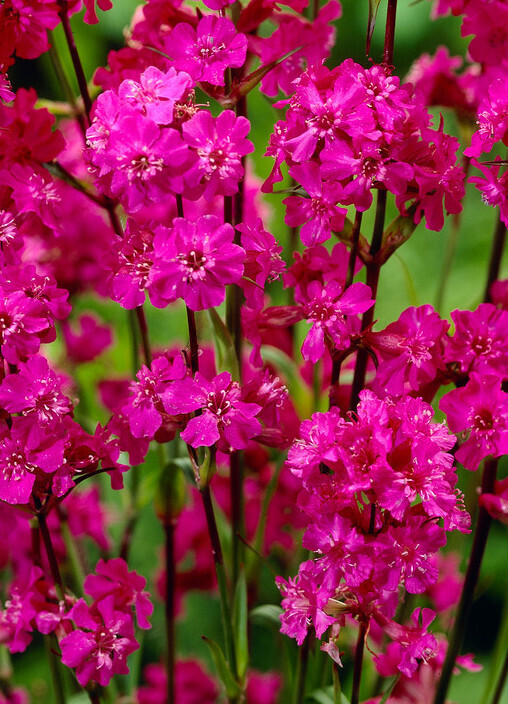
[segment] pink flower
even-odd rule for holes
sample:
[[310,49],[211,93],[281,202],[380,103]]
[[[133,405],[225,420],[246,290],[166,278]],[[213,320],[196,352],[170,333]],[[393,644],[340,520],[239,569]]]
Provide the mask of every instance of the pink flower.
[[500,157],[496,156],[494,165],[489,165],[483,164],[474,159],[471,160],[472,165],[482,172],[482,176],[472,176],[467,181],[474,184],[479,191],[483,202],[494,207],[499,206],[499,212],[501,220],[506,224],[508,223],[508,176],[507,172],[499,173],[502,165]]
[[229,67],[241,67],[245,62],[247,47],[247,39],[245,35],[236,32],[233,22],[227,18],[209,15],[202,18],[195,29],[188,23],[178,23],[165,42],[165,49],[174,61],[176,69],[187,72],[195,81],[205,81],[214,85],[224,85],[224,70]]
[[111,129],[107,146],[103,151],[95,152],[93,164],[101,168],[98,174],[97,184],[107,195],[119,198],[129,212],[137,211],[144,205],[162,201],[170,193],[181,191],[181,175],[184,163],[188,160],[188,150],[176,129],[169,128],[162,129],[151,120],[139,114],[127,114],[116,121]]
[[334,623],[336,619],[325,612],[325,608],[329,601],[334,595],[335,589],[331,590],[323,586],[325,575],[323,569],[310,560],[301,564],[297,577],[286,580],[281,577],[276,577],[276,583],[283,597],[281,604],[285,611],[281,616],[281,632],[296,639],[298,645],[302,645],[310,626],[314,625],[316,637],[320,638],[330,625]]
[[339,208],[335,205],[343,195],[343,189],[339,183],[322,183],[318,164],[311,162],[305,164],[293,166],[290,170],[290,174],[308,193],[307,197],[291,196],[282,201],[286,206],[285,223],[291,227],[303,225],[300,231],[300,236],[303,244],[310,247],[319,244],[328,240],[332,230],[339,232],[343,229],[347,209]]
[[156,234],[154,241],[154,253],[156,261],[149,274],[149,286],[151,298],[156,305],[163,307],[178,298],[182,298],[191,310],[197,311],[217,306],[223,302],[225,297],[225,285],[237,282],[243,272],[244,249],[233,243],[234,231],[230,224],[224,224],[214,215],[201,216],[195,223],[182,218],[175,218],[171,230],[162,229]]
[[506,339],[506,331],[508,327],[508,312],[497,309],[493,304],[483,303],[473,312],[455,310],[450,314],[455,324],[455,332],[448,344],[445,351],[445,362],[457,362],[461,371],[466,373],[474,371],[484,374],[497,374],[503,379],[508,376],[508,345]]
[[136,438],[153,438],[163,423],[164,410],[161,397],[171,380],[184,378],[186,369],[182,354],[175,355],[161,355],[153,360],[150,369],[144,365],[136,375],[138,381],[131,383],[130,388],[131,393],[127,403],[121,407],[121,413],[127,417],[132,435]]
[[374,387],[395,395],[402,395],[406,385],[413,390],[417,390],[434,379],[439,369],[444,369],[443,352],[444,337],[449,324],[440,318],[430,305],[411,307],[401,313],[398,321],[390,324],[381,332],[368,334],[368,338],[374,349],[378,352],[380,361],[377,371]]
[[350,331],[347,324],[346,316],[362,313],[370,308],[373,304],[370,288],[364,284],[359,282],[352,284],[345,292],[338,282],[332,281],[323,287],[318,281],[314,281],[309,284],[307,291],[307,300],[302,307],[302,313],[305,318],[312,326],[308,333],[302,346],[302,355],[304,359],[315,363],[322,357],[325,351],[325,339],[329,340],[336,349],[344,349],[349,345]]
[[[216,683],[205,670],[200,662],[196,660],[178,660],[175,665],[175,680],[176,700],[181,704],[216,704],[219,691]],[[144,669],[143,674],[146,684],[137,691],[137,701],[141,704],[167,704],[167,674],[163,665],[151,664]]]
[[482,493],[479,500],[480,505],[484,507],[492,517],[508,525],[508,478],[495,482],[494,493]]
[[132,615],[114,609],[114,596],[109,596],[90,607],[83,599],[78,600],[68,614],[68,618],[73,620],[77,628],[60,641],[63,664],[76,669],[76,676],[79,683],[84,687],[91,681],[96,682],[102,686],[107,686],[114,674],[128,674],[127,656],[139,647],[134,635]]
[[213,118],[210,112],[201,110],[182,126],[183,137],[198,158],[185,173],[185,180],[188,187],[184,194],[193,200],[203,195],[206,200],[211,200],[215,194],[232,195],[238,191],[238,182],[245,176],[241,158],[254,150],[254,145],[246,137],[250,128],[250,122],[244,117],[237,117],[232,110],[222,111],[217,118]]
[[140,111],[144,115],[157,124],[168,125],[173,122],[175,104],[180,101],[184,102],[193,85],[191,78],[186,72],[178,72],[172,67],[165,73],[154,66],[150,66],[141,75],[138,81],[128,79],[122,82],[118,90],[118,97],[133,108]]
[[[493,146],[498,142],[506,143],[508,139],[508,103],[507,94],[508,80],[504,78],[499,78],[492,81],[488,88],[488,95],[481,102],[478,109],[478,129],[472,136],[471,146],[465,149],[464,154],[471,157],[478,157],[484,152],[490,152]],[[508,12],[503,6],[503,13]]]
[[256,417],[261,410],[259,404],[242,402],[241,388],[237,382],[233,382],[229,372],[223,372],[210,381],[197,371],[194,379],[187,378],[181,381],[175,381],[163,396],[163,402],[168,413],[191,413],[200,409],[201,413],[190,420],[181,436],[184,441],[194,447],[210,446],[218,442],[218,448],[224,451],[231,451],[235,449],[244,449],[250,439],[261,433],[262,427]]
[[7,376],[0,386],[0,405],[10,413],[22,413],[17,422],[18,430],[25,439],[29,449],[33,450],[45,439],[50,431],[53,435],[57,429],[63,416],[68,415],[71,411],[72,405],[68,398],[62,394],[60,381],[56,374],[50,369],[47,360],[39,355],[34,355],[26,363],[20,365],[18,373]]
[[447,416],[448,425],[453,432],[462,433],[466,440],[455,453],[456,459],[468,469],[476,471],[482,459],[489,456],[497,457],[508,453],[508,394],[502,391],[500,378],[496,376],[483,376],[473,372],[467,385],[449,392],[441,399],[439,407]]
[[68,358],[76,364],[91,361],[103,353],[105,349],[111,345],[113,341],[112,329],[107,325],[101,324],[95,315],[82,314],[77,321],[77,329],[66,322],[62,326],[62,331]]
[[94,24],[99,21],[96,12],[95,5],[96,1],[99,8],[103,11],[110,10],[113,6],[111,0],[84,0],[84,3],[86,10],[84,18],[84,22],[90,24]]
[[107,561],[99,560],[95,569],[96,575],[88,575],[84,582],[84,589],[97,603],[108,597],[113,597],[113,609],[130,614],[130,607],[134,604],[139,627],[143,629],[152,628],[147,618],[153,613],[153,605],[150,600],[148,592],[143,591],[147,580],[133,571],[129,571],[126,562],[121,558],[115,558]]

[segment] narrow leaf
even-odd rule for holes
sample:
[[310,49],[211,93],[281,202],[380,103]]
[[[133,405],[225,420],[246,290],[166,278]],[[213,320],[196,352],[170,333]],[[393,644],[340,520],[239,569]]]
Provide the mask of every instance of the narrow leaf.
[[231,699],[238,697],[241,693],[241,689],[238,683],[233,676],[220,646],[214,641],[204,636],[201,636],[211,651],[211,655],[219,678],[225,687],[227,697]]
[[239,370],[232,338],[225,324],[214,307],[208,310],[212,325],[217,357],[217,364],[220,369],[229,370],[234,380],[239,380]]
[[371,41],[375,26],[376,22],[377,14],[380,3],[381,0],[369,0],[369,12],[367,33],[366,48],[366,55],[369,55],[370,49]]
[[283,609],[279,606],[271,604],[265,604],[254,608],[249,613],[249,618],[254,622],[262,624],[267,624],[271,626],[275,625],[280,629],[280,616],[283,612]]
[[236,586],[233,607],[233,632],[239,680],[244,681],[249,661],[247,614],[248,616],[247,603],[247,588],[244,568],[240,572]]

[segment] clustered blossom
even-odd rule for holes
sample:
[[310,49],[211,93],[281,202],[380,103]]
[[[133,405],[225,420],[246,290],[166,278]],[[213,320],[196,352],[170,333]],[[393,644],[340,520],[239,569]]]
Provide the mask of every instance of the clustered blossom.
[[133,78],[122,81],[117,90],[108,90],[100,95],[95,106],[93,123],[87,132],[87,159],[96,176],[96,185],[109,197],[118,198],[128,213],[135,213],[145,206],[156,203],[161,203],[171,195],[181,195],[194,201],[202,195],[209,201],[215,194],[230,195],[236,192],[244,173],[241,158],[253,150],[253,145],[246,137],[251,125],[245,117],[236,117],[233,111],[225,111],[215,118],[207,111],[192,106],[193,77],[171,66],[164,72],[154,67],[147,68],[136,82]]
[[[336,205],[353,205],[362,212],[371,207],[373,187],[389,191],[395,195],[398,208],[404,214],[411,203],[415,208],[415,223],[424,215],[429,229],[440,230],[443,225],[443,200],[446,212],[457,213],[461,210],[460,201],[464,193],[462,169],[456,165],[457,140],[445,134],[441,127],[433,131],[429,115],[409,84],[400,85],[398,79],[381,66],[365,69],[348,59],[332,71],[322,68],[306,71],[296,83],[296,91],[289,103],[285,119],[276,124],[267,154],[275,157],[275,166],[265,185],[266,190],[271,190],[273,183],[282,180],[281,165],[285,160],[291,173],[307,191],[310,202],[302,232],[305,239],[314,230],[314,239],[305,243],[316,244],[328,238],[332,226],[340,229],[341,223]],[[313,213],[318,209],[320,218],[319,230]],[[294,217],[290,209],[287,217],[291,223]],[[288,199],[287,203],[292,207],[295,201]]]
[[[434,14],[463,14],[462,35],[472,36],[469,67],[442,48],[417,60],[404,84],[385,63],[363,67],[350,59],[327,69],[341,6],[336,0],[315,4],[312,21],[302,15],[308,0],[251,0],[227,10],[234,0],[204,0],[205,10],[163,0],[149,0],[136,11],[123,48],[112,52],[93,80],[102,88],[88,113],[56,122],[32,88],[13,90],[6,73],[17,57],[33,60],[49,49],[50,32],[78,11],[92,25],[113,0],[2,0],[0,8],[0,565],[12,575],[0,607],[0,644],[13,653],[24,652],[36,633],[51,636],[62,660],[91,695],[128,671],[128,656],[139,648],[135,629],[149,629],[153,608],[144,579],[120,556],[128,555],[134,522],[129,514],[119,547],[106,530],[115,518],[90,478],[107,471],[113,489],[122,489],[124,471],[139,465],[132,496],[132,513],[151,496],[168,535],[174,531],[174,574],[162,567],[153,575],[160,597],[175,593],[174,616],[182,615],[189,590],[217,590],[216,548],[203,486],[180,491],[180,467],[197,485],[208,460],[217,471],[209,490],[223,520],[238,524],[238,506],[244,504],[240,537],[289,572],[303,530],[302,546],[309,554],[294,576],[275,580],[282,596],[281,631],[302,645],[312,628],[324,651],[340,666],[339,637],[346,623],[364,627],[378,673],[397,677],[393,701],[412,704],[430,700],[443,663],[445,642],[430,632],[437,611],[450,614],[462,588],[457,555],[440,552],[450,531],[470,532],[454,462],[475,471],[485,459],[492,464],[508,451],[508,281],[496,281],[476,311],[454,310],[449,322],[429,305],[412,306],[381,330],[374,314],[378,269],[396,246],[397,227],[382,234],[378,251],[348,219],[348,208],[356,210],[356,225],[380,194],[389,194],[400,214],[401,229],[426,221],[427,229],[442,230],[445,213],[461,213],[466,169],[457,164],[458,140],[434,124],[428,106],[452,107],[461,126],[478,121],[464,159],[481,173],[469,179],[508,223],[508,173],[505,160],[478,161],[508,140],[508,9],[502,0],[436,0]],[[106,424],[88,425],[89,409],[75,367],[98,358],[114,341],[111,327],[79,306],[78,294],[94,292],[131,311],[134,368],[131,378],[106,377],[99,384]],[[266,153],[276,161],[262,188],[247,163],[254,148],[242,100],[257,84],[280,112]],[[143,308],[148,296],[157,316],[175,303],[186,309],[191,338],[151,353]],[[175,699],[186,704],[214,703],[225,694],[197,661],[176,660]],[[286,267],[283,248],[267,225],[273,213],[259,198],[287,177],[284,223],[298,233],[304,247]],[[247,704],[275,704],[282,686],[280,675],[249,670],[239,657],[238,685]],[[71,537],[82,555],[90,539],[103,556],[82,581],[84,599],[70,590]],[[162,665],[152,664],[145,669],[146,685],[131,694],[141,704],[167,702],[170,682]],[[493,518],[508,524],[508,482],[505,477],[478,501]],[[173,442],[168,466],[143,465],[153,443]],[[412,595],[422,595],[433,608],[417,606],[399,623],[396,605]],[[26,704],[25,693],[1,684],[0,703]],[[453,384],[438,401],[447,423],[434,422],[431,403],[440,387]],[[247,563],[247,608],[258,592],[257,576]],[[362,391],[346,382],[368,357]],[[286,304],[272,305],[271,288],[282,277]],[[216,353],[206,344],[207,324],[214,326]],[[285,466],[276,465],[274,450],[290,450]],[[329,394],[329,410],[308,415]],[[354,279],[365,263],[364,283]],[[63,344],[45,351],[61,335]],[[466,655],[458,663],[474,668]]]
[[[310,519],[302,544],[317,555],[316,559],[302,564],[297,578],[288,582],[280,578],[278,582],[283,595],[282,631],[302,642],[311,623],[319,639],[341,614],[350,613],[361,619],[373,618],[397,642],[414,644],[402,652],[398,666],[401,672],[410,675],[427,646],[422,645],[427,638],[433,651],[436,641],[425,633],[429,618],[423,620],[421,632],[396,623],[389,596],[403,586],[408,593],[421,593],[437,581],[438,573],[432,561],[434,554],[446,543],[446,530],[468,531],[469,519],[456,486],[457,479],[449,451],[456,441],[444,425],[432,422],[433,409],[422,400],[409,397],[379,399],[373,392],[363,391],[356,415],[344,420],[336,407],[325,413],[318,413],[302,424],[299,437],[290,449],[288,463],[291,471],[303,481],[298,503]],[[338,635],[332,630],[333,640]]]

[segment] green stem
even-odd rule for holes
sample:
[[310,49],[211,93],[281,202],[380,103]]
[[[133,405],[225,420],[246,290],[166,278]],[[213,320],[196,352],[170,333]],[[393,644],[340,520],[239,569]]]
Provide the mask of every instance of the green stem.
[[58,642],[54,634],[50,634],[48,635],[44,635],[44,642],[50,670],[50,674],[54,692],[55,704],[66,704],[66,700],[61,667],[59,659],[55,648],[58,648]]
[[332,665],[333,687],[334,697],[334,704],[342,704],[342,693],[340,679],[339,671],[339,667],[337,663],[333,662]]
[[507,654],[504,663],[502,671],[501,671],[491,704],[500,704],[501,698],[508,675],[508,652]]
[[305,696],[305,692],[306,676],[308,664],[310,644],[310,637],[307,635],[298,651],[298,659],[295,679],[294,696],[293,700],[294,704],[303,704]]
[[54,582],[57,595],[60,601],[65,601],[65,588],[62,579],[57,559],[54,551],[50,533],[48,528],[45,514],[40,511],[37,515],[41,537],[45,547],[52,577]]
[[[459,238],[461,222],[461,212],[452,216],[452,223],[451,232],[448,240],[435,300],[435,310],[440,311],[442,307],[446,288],[453,263]],[[464,155],[463,160],[463,166],[465,177],[466,181],[470,167],[470,159]]]
[[241,451],[236,451],[230,454],[230,490],[232,505],[231,503],[232,539],[232,588],[234,591],[239,576],[240,566],[244,560],[244,546],[240,536],[245,535],[243,485],[244,477],[244,470]]
[[[462,589],[461,596],[453,630],[449,642],[445,660],[433,704],[444,704],[455,664],[464,636],[470,611],[474,598],[474,593],[478,580],[482,561],[492,520],[490,515],[484,507],[480,506],[474,534],[473,545]],[[493,493],[497,470],[497,460],[489,460],[485,462],[482,480],[481,493]]]
[[508,591],[505,597],[505,601],[503,611],[501,618],[501,623],[496,640],[490,663],[490,668],[489,677],[487,681],[482,699],[480,704],[494,704],[492,698],[500,681],[503,677],[503,661],[506,667],[506,651],[508,640]]
[[144,356],[146,366],[150,368],[152,361],[152,357],[149,339],[147,322],[143,307],[144,306],[138,306],[135,310],[137,320],[141,337]]
[[91,124],[90,115],[92,106],[92,102],[89,94],[88,87],[79,55],[74,39],[68,16],[67,3],[63,0],[58,0],[59,12],[70,55],[73,65],[87,118],[88,124]]
[[491,286],[499,277],[502,256],[506,239],[506,226],[502,221],[499,214],[496,225],[490,259],[487,279],[484,296],[484,302],[491,302],[490,290]]
[[139,492],[140,479],[139,472],[140,467],[132,467],[129,473],[130,481],[129,504],[126,510],[126,518],[119,550],[119,556],[128,562],[129,554],[136,525],[139,515],[137,504],[137,500]]
[[199,369],[199,351],[195,313],[187,305],[186,307],[187,319],[189,335],[190,361],[190,366],[193,376]]
[[209,486],[200,487],[200,492],[202,499],[212,548],[212,552],[219,590],[224,637],[225,643],[226,657],[229,663],[233,675],[237,680],[237,668],[230,607],[230,598],[225,570],[223,560],[223,555],[214,512]]
[[360,620],[359,625],[359,629],[355,651],[354,659],[353,680],[351,702],[351,704],[358,704],[359,700],[361,679],[363,664],[363,656],[368,622],[364,620]]
[[165,615],[167,652],[166,654],[167,660],[166,664],[167,678],[167,704],[176,704],[175,691],[175,654],[176,650],[175,627],[175,595],[176,573],[175,548],[175,539],[176,519],[172,518],[170,506],[168,505],[167,511],[164,523],[165,545],[166,588],[165,599]]
[[[370,250],[370,254],[374,261],[367,266],[367,285],[370,286],[372,293],[372,298],[376,300],[380,269],[379,264],[375,261],[375,257],[381,248],[386,211],[387,191],[378,191],[375,219]],[[368,355],[366,350],[360,349],[357,354],[353,383],[350,402],[350,409],[355,411],[359,401],[359,393],[364,388],[368,359]],[[362,317],[362,331],[370,326],[374,319],[374,311],[375,305],[365,312]]]
[[86,576],[78,550],[73,537],[70,531],[67,519],[64,513],[63,507],[59,506],[57,510],[59,515],[62,535],[65,545],[67,554],[74,579],[74,593],[80,597],[84,596],[83,588],[83,584]]
[[85,135],[87,127],[84,120],[82,112],[79,108],[73,91],[66,74],[57,49],[56,46],[54,32],[48,32],[50,39],[50,44],[49,55],[58,81],[61,87],[64,97],[71,107],[83,135]]

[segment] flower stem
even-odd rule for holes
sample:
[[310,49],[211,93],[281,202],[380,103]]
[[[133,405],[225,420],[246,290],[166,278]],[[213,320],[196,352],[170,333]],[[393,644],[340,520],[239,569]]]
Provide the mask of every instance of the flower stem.
[[229,595],[221,545],[216,522],[209,486],[200,487],[200,492],[202,499],[212,548],[212,552],[219,590],[226,655],[228,661],[233,675],[236,680],[237,674],[236,656],[235,653],[230,607],[230,597]]
[[303,704],[305,695],[305,688],[307,668],[308,665],[310,642],[308,634],[304,640],[302,645],[299,649],[298,654],[297,670],[296,672],[294,694],[294,704]]
[[189,336],[190,358],[190,366],[193,375],[199,370],[199,352],[196,323],[194,311],[192,311],[187,305],[186,309],[188,326]]
[[[380,190],[378,193],[374,226],[371,244],[369,252],[373,260],[367,267],[367,285],[370,286],[372,293],[372,298],[376,299],[380,270],[380,265],[374,260],[381,247],[384,228],[386,209],[387,191]],[[350,402],[350,409],[354,411],[358,404],[360,391],[364,388],[368,359],[368,355],[366,350],[360,349],[357,355]],[[374,305],[364,313],[362,317],[362,331],[370,326],[374,319]]]
[[81,131],[85,136],[87,127],[81,110],[79,108],[73,91],[66,74],[56,47],[53,33],[49,32],[51,44],[49,51],[49,56],[51,61],[57,78],[65,98],[71,107]]
[[59,10],[59,15],[61,20],[70,54],[83,102],[88,124],[91,124],[90,115],[92,104],[88,89],[88,87],[81,62],[74,39],[71,28],[67,8],[67,3],[63,0],[58,0]]
[[351,704],[359,704],[359,699],[361,678],[363,663],[363,657],[368,621],[360,620],[359,625],[359,629],[355,651],[354,659],[353,680],[352,689]]
[[383,63],[389,66],[393,65],[394,44],[395,28],[396,20],[397,0],[388,0],[387,15],[383,59]]
[[55,587],[59,601],[64,601],[65,597],[65,589],[58,563],[54,550],[49,529],[47,525],[46,516],[44,512],[39,512],[37,515],[40,533],[45,547],[51,573],[55,586]]
[[[492,519],[485,507],[480,506],[474,535],[472,551],[469,560],[457,613],[435,697],[434,704],[444,704],[449,686],[456,659],[463,640],[470,611],[473,602],[475,589],[478,581],[483,556]],[[488,493],[493,493],[497,470],[497,459],[486,461],[483,473],[481,489],[481,494]]]
[[[443,304],[445,292],[455,255],[459,237],[462,219],[461,212],[453,215],[450,235],[448,239],[436,295],[434,308],[439,312]],[[470,158],[464,156],[462,164],[464,171],[464,179],[467,180],[468,175],[470,168]]]
[[54,649],[57,645],[57,640],[54,634],[47,635],[44,635],[44,642],[50,669],[50,673],[55,699],[55,704],[66,704],[65,690],[63,684],[61,668],[57,653]]
[[494,695],[491,704],[500,704],[501,698],[508,675],[508,652],[505,658],[503,669],[500,674]]
[[149,339],[147,322],[143,307],[144,306],[138,306],[135,310],[137,320],[141,337],[144,356],[146,366],[150,368],[152,361],[152,357]]
[[501,219],[499,215],[498,218],[494,234],[493,246],[492,247],[484,298],[484,302],[491,302],[490,290],[492,283],[498,279],[500,270],[502,256],[506,238],[506,226]]
[[176,520],[172,517],[170,507],[167,508],[164,524],[165,546],[166,585],[165,602],[165,614],[167,653],[166,669],[167,671],[167,704],[175,704],[175,653],[176,649],[175,636],[175,591],[176,573],[175,550],[175,536]]

